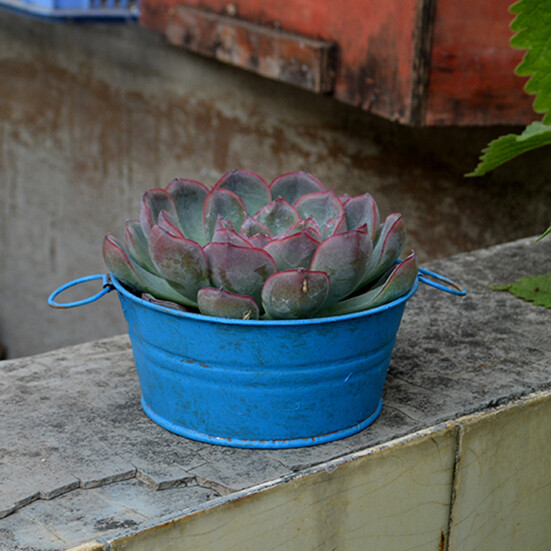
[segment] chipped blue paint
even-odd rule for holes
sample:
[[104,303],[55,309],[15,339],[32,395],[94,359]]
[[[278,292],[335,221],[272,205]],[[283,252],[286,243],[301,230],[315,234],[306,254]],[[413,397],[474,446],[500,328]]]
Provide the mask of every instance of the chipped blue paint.
[[[178,311],[144,301],[128,291],[112,274],[108,290],[116,289],[127,322],[142,393],[142,409],[157,424],[172,432],[195,440],[228,446],[251,448],[289,448],[316,445],[346,437],[360,431],[375,421],[382,408],[382,392],[395,341],[407,300],[416,292],[421,276],[406,295],[390,303],[367,311],[333,317],[295,320],[234,320]],[[55,291],[50,298],[54,297],[77,280]],[[108,292],[104,289],[85,304]]]

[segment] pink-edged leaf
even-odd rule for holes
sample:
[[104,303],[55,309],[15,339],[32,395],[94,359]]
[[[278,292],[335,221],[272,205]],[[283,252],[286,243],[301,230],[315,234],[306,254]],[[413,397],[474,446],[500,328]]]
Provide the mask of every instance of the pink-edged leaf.
[[213,188],[206,197],[203,212],[203,223],[207,237],[210,241],[214,233],[219,216],[232,223],[234,228],[240,228],[246,216],[245,206],[242,200],[233,192],[229,190],[221,188]]
[[206,244],[206,236],[203,227],[203,208],[205,200],[210,190],[201,183],[193,180],[181,179],[175,179],[167,186],[166,191],[170,194],[173,199],[179,224],[186,236],[202,245]]
[[188,307],[182,305],[171,301],[159,299],[148,293],[142,293],[140,298],[145,301],[156,305],[180,311],[188,312],[191,311]]
[[235,230],[221,227],[215,230],[213,237],[211,242],[230,243],[237,246],[246,247],[252,247],[251,242],[247,239],[238,234]]
[[294,205],[303,220],[311,215],[322,229],[329,220],[337,217],[341,217],[344,213],[343,205],[337,195],[332,191],[327,191],[308,194],[300,198]]
[[199,310],[202,314],[226,318],[239,319],[248,319],[257,320],[259,317],[259,309],[257,304],[251,297],[229,292],[224,290],[210,287],[205,287],[200,290],[197,298]]
[[309,173],[299,171],[282,175],[275,179],[270,185],[271,194],[273,199],[281,197],[288,201],[292,205],[300,198],[305,195],[316,192],[321,192],[326,191],[325,186],[319,180]]
[[363,286],[377,279],[391,267],[392,267],[400,255],[406,240],[406,231],[404,222],[402,216],[396,212],[388,216],[379,231],[374,246],[370,261],[360,286]]
[[165,279],[143,268],[128,255],[124,249],[123,245],[112,235],[107,235],[103,244],[103,253],[106,264],[111,272],[122,282],[136,291],[140,293],[144,292],[149,293],[160,299],[168,300],[189,306],[195,306],[195,303],[179,293],[169,285]]
[[153,273],[141,267],[124,249],[123,245],[113,235],[107,235],[103,243],[103,253],[106,265],[115,277],[138,293],[149,293],[160,299],[168,300],[189,306],[195,306],[195,303],[191,301],[179,293],[168,284],[157,272]]
[[196,301],[197,293],[200,288],[209,285],[208,271],[206,258],[201,246],[194,241],[175,235],[156,225],[151,229],[150,242],[150,255],[159,272],[173,288],[191,301]]
[[311,216],[303,220],[300,220],[294,224],[291,225],[288,229],[282,236],[287,236],[304,231],[305,231],[313,238],[321,242],[322,238],[321,230],[319,225],[312,216]]
[[220,215],[218,215],[215,226],[215,231],[222,229],[230,229],[228,230],[236,231],[234,226],[233,223],[225,219]]
[[105,263],[109,270],[122,282],[139,291],[146,291],[146,286],[139,276],[135,267],[123,245],[116,237],[111,234],[107,234],[104,239],[102,251]]
[[248,215],[252,216],[265,205],[271,201],[271,194],[267,183],[258,175],[252,172],[244,170],[233,170],[228,172],[216,183],[215,187],[225,189],[231,191],[240,197],[244,204]]
[[275,263],[271,256],[263,250],[258,248],[236,246],[229,243],[209,243],[204,249],[208,262],[212,285],[234,293],[251,297],[259,304],[262,287],[269,276],[276,271]]
[[276,273],[268,278],[262,291],[262,304],[268,316],[273,319],[299,319],[311,317],[322,308],[328,295],[330,285],[328,276],[324,272],[301,270],[281,271]]
[[157,223],[158,217],[162,210],[166,210],[174,214],[175,214],[175,206],[171,196],[165,189],[151,189],[144,193],[140,207],[139,220],[144,233],[148,238],[151,228]]
[[272,241],[273,238],[269,235],[263,233],[259,233],[254,235],[248,239],[252,246],[257,248],[261,248],[263,249],[268,243]]
[[146,237],[138,220],[131,220],[126,222],[124,232],[124,245],[129,255],[141,266],[145,269],[153,273],[157,273],[149,254],[148,242]]
[[336,234],[343,233],[348,231],[346,216],[343,214],[342,216],[338,216],[327,221],[327,222],[323,228],[322,233],[324,239]]
[[268,227],[271,233],[275,236],[281,235],[293,224],[300,221],[300,217],[296,209],[284,199],[279,197],[266,205],[255,214],[254,218],[262,224]]
[[367,225],[367,230],[372,240],[375,240],[380,221],[380,217],[378,207],[373,197],[368,192],[366,194],[348,199],[344,204],[344,208],[349,229],[355,229],[365,224]]
[[252,237],[257,234],[264,234],[269,236],[273,236],[271,230],[264,224],[252,217],[247,217],[241,226],[239,233],[243,236],[248,238]]
[[358,312],[386,304],[395,300],[406,294],[413,286],[418,274],[418,267],[415,255],[413,253],[386,273],[377,285],[368,291],[362,294],[342,301],[322,311],[321,314],[331,316]]
[[186,237],[182,231],[175,214],[170,213],[169,211],[164,210],[158,215],[157,225],[173,236],[185,238]]
[[312,261],[311,269],[325,272],[329,277],[331,285],[327,302],[327,306],[336,302],[352,293],[361,281],[369,261],[373,246],[369,236],[365,231],[354,230],[332,236],[321,243],[316,252]]
[[282,238],[273,240],[264,247],[265,251],[272,256],[276,264],[278,271],[294,270],[300,268],[309,269],[315,252],[319,245],[319,242],[310,236],[307,230]]

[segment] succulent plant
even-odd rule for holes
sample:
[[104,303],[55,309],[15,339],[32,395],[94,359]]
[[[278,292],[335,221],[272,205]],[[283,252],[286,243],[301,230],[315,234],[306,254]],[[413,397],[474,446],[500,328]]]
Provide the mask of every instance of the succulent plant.
[[397,262],[405,241],[405,226],[401,214],[391,214],[381,223],[377,204],[369,193],[355,197],[339,196],[310,174],[298,172],[281,175],[268,185],[259,175],[243,170],[234,170],[227,173],[211,188],[193,180],[175,179],[164,189],[151,189],[144,194],[138,220],[127,221],[122,239],[109,234],[104,238],[103,255],[109,270],[123,283],[146,300],[214,316],[245,319],[293,319],[337,315],[366,310],[389,302],[407,293],[417,278],[417,263],[413,253],[403,261]]

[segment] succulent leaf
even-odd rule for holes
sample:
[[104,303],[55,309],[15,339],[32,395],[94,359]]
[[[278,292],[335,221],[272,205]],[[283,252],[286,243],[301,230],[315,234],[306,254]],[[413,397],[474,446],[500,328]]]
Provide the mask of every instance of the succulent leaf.
[[160,189],[152,189],[145,192],[142,198],[140,209],[139,220],[145,235],[149,237],[150,230],[157,223],[158,217],[162,210],[166,210],[174,214],[175,214],[175,206],[172,198],[166,190]]
[[129,255],[141,266],[145,269],[153,273],[157,274],[157,271],[149,255],[148,242],[144,233],[138,220],[130,220],[126,222],[124,232],[124,242],[125,248]]
[[292,205],[301,197],[310,193],[327,191],[325,187],[314,175],[301,171],[281,175],[270,184],[270,189],[272,198],[282,197]]
[[405,226],[401,214],[393,213],[388,216],[378,234],[366,273],[360,285],[363,286],[377,279],[394,265],[402,250],[406,239],[406,233]]
[[249,238],[249,241],[253,247],[260,248],[264,248],[268,243],[272,241],[272,237],[266,234],[262,233],[258,233]]
[[197,299],[200,313],[208,315],[226,318],[241,319],[250,319],[255,320],[259,318],[259,309],[257,303],[250,297],[229,292],[225,290],[209,287],[204,287],[199,291]]
[[160,306],[180,311],[189,312],[190,310],[189,308],[180,304],[168,300],[164,300],[158,299],[152,295],[148,293],[141,293],[141,299],[147,302]]
[[344,204],[344,208],[348,227],[350,229],[355,229],[367,223],[367,230],[372,240],[375,240],[380,221],[379,211],[376,203],[373,197],[368,192],[366,194],[348,199]]
[[346,232],[348,229],[347,225],[346,216],[343,214],[342,216],[338,216],[327,221],[322,230],[322,233],[324,240],[332,235]]
[[234,293],[251,297],[260,305],[262,287],[266,279],[276,271],[276,265],[271,256],[262,249],[250,247],[241,247],[226,243],[209,243],[204,250],[207,258],[211,281],[214,286]]
[[225,189],[231,191],[240,197],[244,204],[248,215],[252,216],[265,205],[271,201],[271,194],[267,183],[258,175],[252,172],[244,170],[233,170],[228,172],[216,183],[215,187]]
[[255,214],[254,218],[262,224],[268,227],[273,236],[277,236],[282,234],[293,224],[300,221],[300,216],[295,208],[283,198],[279,197],[266,205]]
[[240,234],[245,237],[249,238],[254,236],[258,234],[264,234],[268,236],[272,237],[273,235],[271,231],[267,226],[256,219],[251,217],[247,217],[241,226],[240,230]]
[[265,251],[272,256],[276,264],[278,271],[294,270],[300,268],[309,269],[315,252],[319,246],[319,242],[310,236],[307,230],[279,239],[273,240],[264,247]]
[[150,251],[151,257],[160,274],[166,279],[168,283],[181,294],[190,300],[196,303],[198,289],[209,285],[207,262],[202,248],[194,241],[168,232],[156,224],[151,230],[150,239]]
[[372,243],[368,233],[360,230],[355,230],[337,234],[323,241],[318,248],[312,261],[311,269],[325,272],[330,280],[330,288],[327,305],[333,304],[347,296],[358,286],[364,276],[372,251]]
[[170,213],[169,211],[163,210],[159,215],[157,221],[157,225],[169,233],[175,236],[180,237],[186,237],[182,231],[182,230],[175,215]]
[[321,242],[322,237],[321,230],[319,225],[312,216],[310,216],[291,225],[288,229],[282,236],[287,236],[304,231],[306,231],[313,238]]
[[190,300],[179,293],[168,284],[166,280],[144,269],[138,264],[128,255],[123,246],[113,235],[109,234],[104,238],[103,253],[105,262],[111,273],[123,283],[137,291],[151,294],[160,299],[167,300],[188,306],[196,306],[195,302]]
[[232,229],[221,227],[215,230],[212,240],[213,243],[217,242],[224,243],[231,243],[231,244],[243,247],[251,247],[250,241],[240,235]]
[[199,182],[193,180],[181,179],[175,179],[167,186],[166,191],[170,194],[173,199],[178,220],[185,236],[195,241],[201,245],[206,244],[207,240],[203,227],[203,206],[209,190],[206,186]]
[[315,219],[319,226],[323,228],[329,220],[337,217],[341,217],[344,213],[343,205],[337,195],[332,191],[307,194],[301,198],[294,204],[301,218],[305,219],[311,216]]
[[216,228],[217,222],[219,216],[232,223],[234,228],[240,228],[244,221],[246,216],[245,206],[242,200],[232,191],[221,188],[213,188],[206,197],[203,209],[203,223],[206,234],[210,242]]
[[372,289],[362,294],[342,301],[328,308],[324,308],[320,315],[327,316],[341,315],[351,313],[358,312],[386,304],[401,297],[409,291],[415,282],[418,274],[418,267],[415,255],[413,253],[391,270],[390,269]]
[[268,317],[276,319],[296,319],[310,317],[320,310],[326,300],[329,290],[329,279],[326,273],[299,269],[301,270],[281,271],[270,276],[266,282],[262,291],[262,303]]
[[138,274],[134,266],[122,243],[112,234],[107,234],[104,239],[103,244],[103,258],[109,270],[122,282],[138,290],[145,290],[145,286]]

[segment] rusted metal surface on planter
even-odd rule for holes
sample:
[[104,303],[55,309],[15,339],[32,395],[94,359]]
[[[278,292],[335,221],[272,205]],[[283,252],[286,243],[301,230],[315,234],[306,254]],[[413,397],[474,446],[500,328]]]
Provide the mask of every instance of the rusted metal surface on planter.
[[[514,69],[522,57],[522,52],[511,48],[509,25],[513,17],[508,11],[509,2],[502,0],[386,0],[341,0],[338,4],[305,0],[281,0],[277,2],[262,2],[258,0],[236,0],[230,3],[224,0],[143,0],[141,21],[146,27],[174,36],[176,27],[190,26],[177,14],[176,7],[200,9],[201,17],[187,36],[196,51],[262,74],[324,93],[332,92],[335,98],[386,118],[412,125],[469,125],[524,124],[534,119],[532,99],[523,92],[524,80],[514,75]],[[265,74],[259,68],[262,59],[266,65],[276,45],[269,43],[284,33],[294,34],[297,41],[309,39],[337,45],[338,53],[333,86],[322,83],[331,75],[330,61],[315,57],[313,46],[310,59],[297,63],[297,47],[277,50],[276,62]],[[234,32],[235,38],[209,42],[207,21],[221,17],[226,27],[225,36]],[[320,86],[311,85],[319,76]],[[278,71],[278,63],[288,69]]]
[[184,6],[174,6],[168,12],[165,33],[170,43],[190,50],[257,73],[263,76],[295,85],[319,93],[327,93],[333,90],[334,76],[335,45],[329,42],[309,39],[231,18]]

